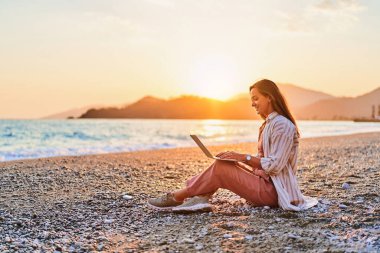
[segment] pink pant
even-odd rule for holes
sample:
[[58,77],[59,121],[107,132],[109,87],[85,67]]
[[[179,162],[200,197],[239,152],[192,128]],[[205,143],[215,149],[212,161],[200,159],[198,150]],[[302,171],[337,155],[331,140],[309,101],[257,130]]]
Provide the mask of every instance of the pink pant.
[[276,190],[269,176],[265,174],[263,170],[257,169],[253,169],[249,166],[238,163],[216,160],[207,170],[193,177],[186,182],[186,188],[189,195],[192,196],[208,194],[212,195],[220,188],[227,189],[251,202],[255,206],[265,206],[278,207],[278,198]]

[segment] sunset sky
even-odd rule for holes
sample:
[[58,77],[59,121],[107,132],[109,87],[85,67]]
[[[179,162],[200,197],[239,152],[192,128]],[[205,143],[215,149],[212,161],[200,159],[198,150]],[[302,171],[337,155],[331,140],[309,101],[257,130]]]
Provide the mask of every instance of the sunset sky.
[[38,118],[77,107],[97,104],[108,105],[119,105],[128,103],[147,95],[165,98],[188,94],[224,99],[246,91],[249,85],[260,78],[268,78],[280,83],[288,83],[338,96],[356,96],[371,91],[380,86],[380,0],[361,1],[347,0],[141,0],[64,0],[60,1],[44,0],[0,0],[0,118]]

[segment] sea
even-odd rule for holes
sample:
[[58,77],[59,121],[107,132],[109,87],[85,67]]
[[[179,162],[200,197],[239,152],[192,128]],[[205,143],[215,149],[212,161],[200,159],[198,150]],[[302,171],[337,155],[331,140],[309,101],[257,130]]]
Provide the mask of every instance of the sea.
[[[196,145],[189,136],[189,134],[197,134],[206,145],[215,145],[257,141],[259,128],[263,121],[259,120],[170,120],[148,119],[77,119],[73,120],[0,120],[0,161],[6,161],[47,157],[113,153],[131,151],[161,149],[181,147],[192,147]],[[380,124],[368,122],[358,123],[350,121],[301,121],[297,121],[301,134],[301,138],[343,135],[349,134],[380,131]]]

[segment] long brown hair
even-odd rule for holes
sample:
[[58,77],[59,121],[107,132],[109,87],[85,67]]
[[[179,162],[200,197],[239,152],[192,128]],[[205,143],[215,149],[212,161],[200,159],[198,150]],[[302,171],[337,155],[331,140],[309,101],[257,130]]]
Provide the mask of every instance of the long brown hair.
[[274,110],[281,115],[287,118],[288,119],[295,125],[298,136],[300,136],[300,134],[296,123],[294,118],[291,113],[287,104],[286,100],[280,91],[278,87],[273,81],[267,79],[263,79],[259,81],[250,86],[249,90],[251,91],[254,87],[255,88],[263,95],[271,98],[272,105]]

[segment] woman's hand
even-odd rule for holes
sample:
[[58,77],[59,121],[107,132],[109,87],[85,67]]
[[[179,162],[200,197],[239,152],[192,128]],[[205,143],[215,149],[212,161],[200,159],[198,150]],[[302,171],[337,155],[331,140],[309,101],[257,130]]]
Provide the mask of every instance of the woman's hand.
[[218,157],[224,159],[234,159],[238,161],[245,162],[246,160],[246,156],[245,154],[241,154],[233,151],[225,151],[227,152],[222,152],[216,155]]

